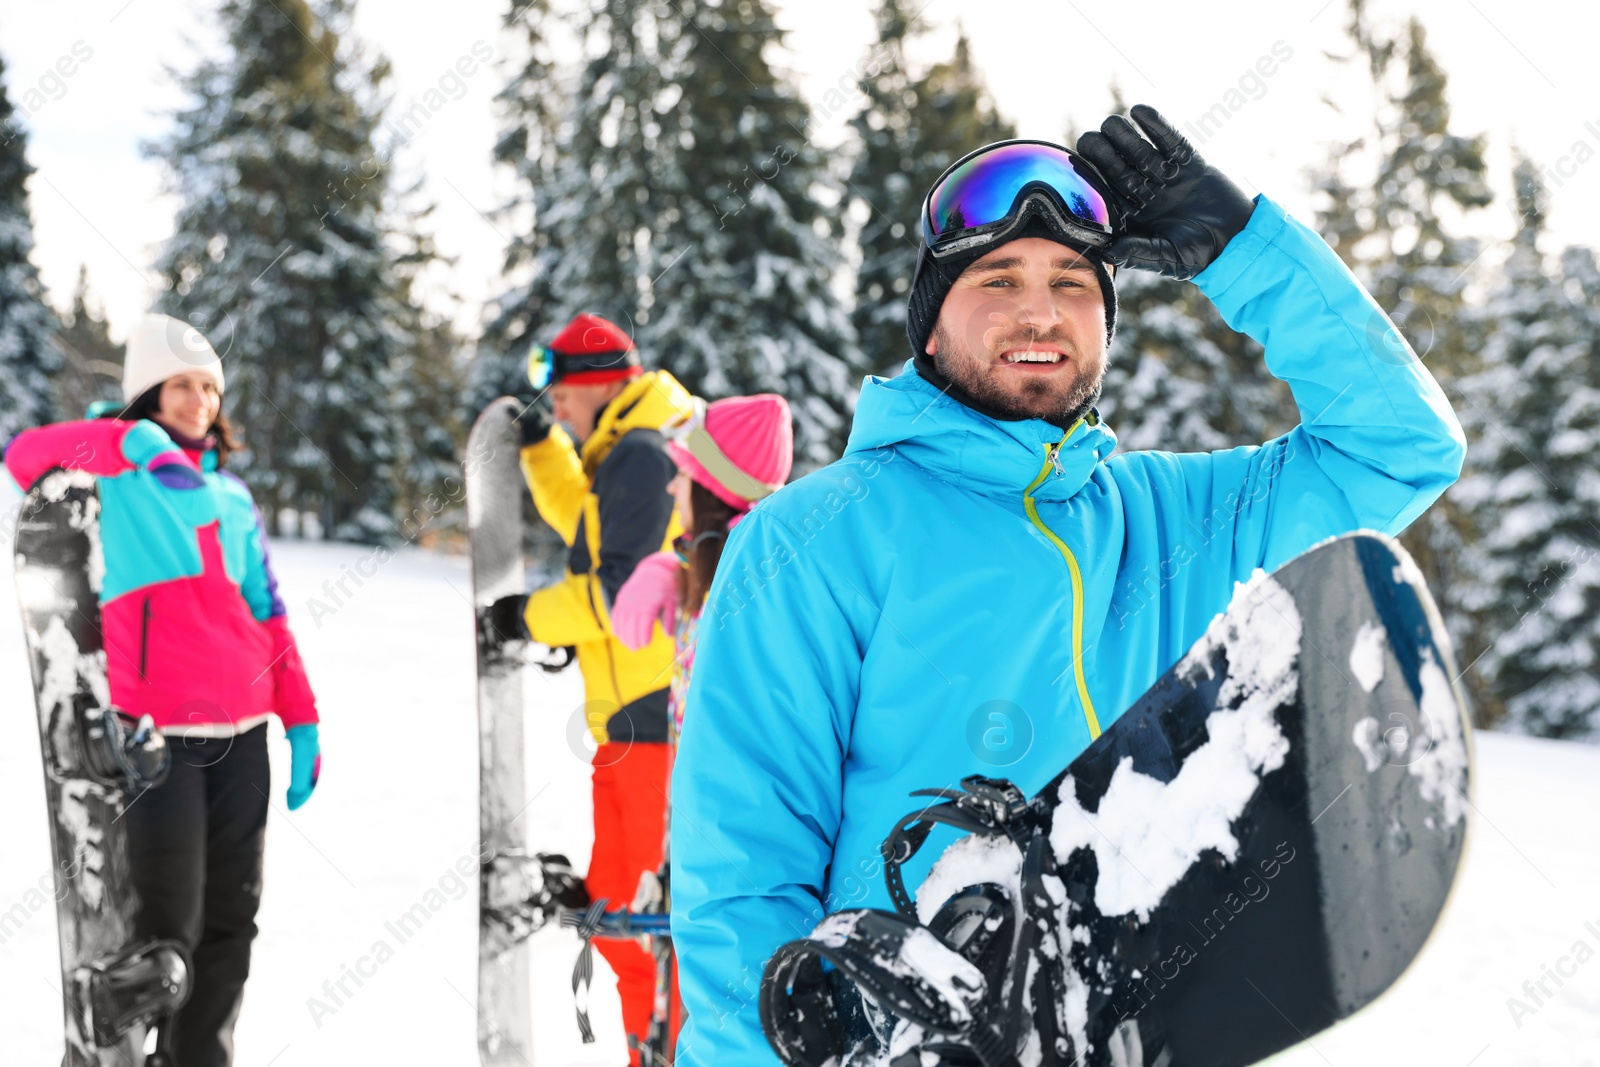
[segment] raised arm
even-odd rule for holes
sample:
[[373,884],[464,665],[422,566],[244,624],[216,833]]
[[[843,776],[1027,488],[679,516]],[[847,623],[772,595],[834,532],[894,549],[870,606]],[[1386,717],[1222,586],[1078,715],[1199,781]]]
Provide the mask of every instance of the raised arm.
[[130,421],[109,419],[61,422],[24,431],[16,436],[5,448],[4,461],[12,477],[22,489],[27,490],[41,475],[53,468],[82,470],[100,477],[111,477],[136,469],[153,469],[174,463],[193,469],[193,463],[158,424],[147,420]]
[[1154,270],[1173,278],[1193,279],[1231,326],[1264,344],[1268,369],[1289,384],[1301,413],[1301,427],[1265,445],[1212,453],[1124,460],[1129,467],[1146,466],[1152,482],[1181,486],[1186,512],[1205,546],[1196,553],[1210,573],[1223,547],[1231,551],[1235,579],[1257,566],[1273,567],[1324,538],[1364,526],[1395,534],[1422,513],[1460,473],[1465,438],[1441,390],[1382,311],[1323,240],[1264,196],[1251,201],[1151,107],[1136,104],[1129,119],[1114,115],[1079,139],[1079,150],[1099,167],[1121,216],[1121,232],[1105,253],[1121,267]]
[[1209,512],[1237,512],[1233,533],[1239,578],[1256,566],[1274,567],[1326,537],[1360,527],[1396,535],[1431,505],[1458,476],[1466,451],[1463,433],[1441,389],[1370,295],[1320,237],[1264,197],[1258,200],[1250,223],[1195,282],[1214,303],[1229,326],[1261,342],[1269,371],[1289,384],[1302,419],[1299,427],[1264,446],[1180,457],[1192,500]]
[[673,501],[665,488],[676,467],[648,431],[633,431],[618,442],[597,472],[595,480],[596,506],[587,518],[590,546],[598,542],[598,559],[592,559],[589,573],[568,575],[564,579],[530,595],[524,616],[532,638],[553,647],[598,640],[611,634],[610,607],[616,595],[642,558],[663,548],[672,519]]
[[539,514],[569,545],[573,542],[589,486],[577,450],[571,438],[561,426],[552,426],[541,440],[522,446],[519,457],[521,468]]

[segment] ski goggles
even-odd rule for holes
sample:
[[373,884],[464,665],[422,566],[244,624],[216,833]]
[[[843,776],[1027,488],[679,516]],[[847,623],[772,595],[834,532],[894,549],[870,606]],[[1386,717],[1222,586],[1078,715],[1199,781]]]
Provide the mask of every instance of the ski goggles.
[[938,178],[925,200],[921,217],[923,242],[936,259],[1000,242],[1035,210],[1062,236],[1096,249],[1110,243],[1115,233],[1103,179],[1088,160],[1060,146],[1043,141],[1011,140],[985,146],[955,162]]
[[535,343],[529,350],[527,358],[527,378],[534,389],[543,390],[551,384],[554,368],[554,354],[548,349]]
[[598,384],[632,377],[644,372],[632,352],[566,354],[535,344],[529,350],[526,363],[527,379],[534,388],[541,391],[562,381],[568,381],[574,384]]

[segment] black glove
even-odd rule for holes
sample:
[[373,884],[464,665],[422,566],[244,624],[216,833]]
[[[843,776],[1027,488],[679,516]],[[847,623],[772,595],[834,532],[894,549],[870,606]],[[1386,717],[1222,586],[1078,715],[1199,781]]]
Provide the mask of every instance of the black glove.
[[555,674],[563,671],[576,660],[576,646],[552,646],[543,658],[534,660],[534,663],[547,673]]
[[526,447],[544,441],[548,436],[554,424],[552,417],[536,399],[527,403],[522,411],[514,419],[518,429],[521,447]]
[[535,858],[541,878],[541,885],[529,903],[546,913],[559,907],[582,912],[591,902],[584,880],[575,874],[567,857],[562,854],[537,853]]
[[1107,118],[1099,131],[1086,132],[1077,140],[1077,152],[1091,161],[1107,180],[1122,218],[1118,237],[1106,250],[1106,258],[1119,266],[1149,270],[1177,279],[1192,279],[1213,262],[1228,243],[1248,222],[1255,204],[1238,186],[1204,161],[1189,142],[1152,108],[1141,103],[1130,110],[1137,129],[1119,114]]
[[493,602],[484,616],[485,638],[494,643],[516,640],[526,641],[530,639],[524,615],[528,598],[526,594],[515,594],[500,598]]

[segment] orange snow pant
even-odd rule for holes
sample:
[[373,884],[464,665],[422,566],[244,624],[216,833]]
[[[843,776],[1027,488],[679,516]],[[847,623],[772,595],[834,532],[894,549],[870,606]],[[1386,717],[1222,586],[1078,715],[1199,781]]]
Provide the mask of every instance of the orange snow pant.
[[[658,871],[662,862],[671,756],[668,743],[602,743],[593,759],[594,844],[586,885],[591,899],[607,898],[609,911],[631,907],[643,873]],[[643,1044],[648,1038],[656,991],[656,966],[654,958],[638,941],[596,938],[593,943],[617,975],[624,1027],[632,1044]],[[668,1049],[674,1048],[681,1017],[677,994],[676,968],[673,962],[670,986],[671,1020]],[[638,1051],[631,1052],[632,1063],[639,1064]]]

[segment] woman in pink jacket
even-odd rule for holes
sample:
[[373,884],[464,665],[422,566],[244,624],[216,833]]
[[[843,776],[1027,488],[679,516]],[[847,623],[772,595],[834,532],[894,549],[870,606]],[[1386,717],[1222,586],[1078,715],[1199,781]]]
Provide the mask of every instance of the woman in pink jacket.
[[232,1061],[232,1033],[248,971],[261,888],[262,853],[270,787],[265,721],[274,713],[282,720],[293,755],[287,804],[291,811],[306,802],[316,783],[320,762],[316,706],[269,563],[261,518],[243,481],[222,468],[236,444],[222,410],[223,365],[204,338],[180,320],[153,314],[140,320],[127,345],[123,384],[125,407],[113,418],[61,423],[25,431],[7,445],[3,460],[24,490],[52,468],[82,469],[97,476],[104,564],[100,603],[111,700],[133,716],[149,714],[168,740],[172,767],[164,783],[137,796],[125,812],[132,879],[141,901],[135,920],[136,937],[180,939],[190,948],[194,966],[193,993],[173,1021],[173,1052],[180,1067],[224,1067]]

